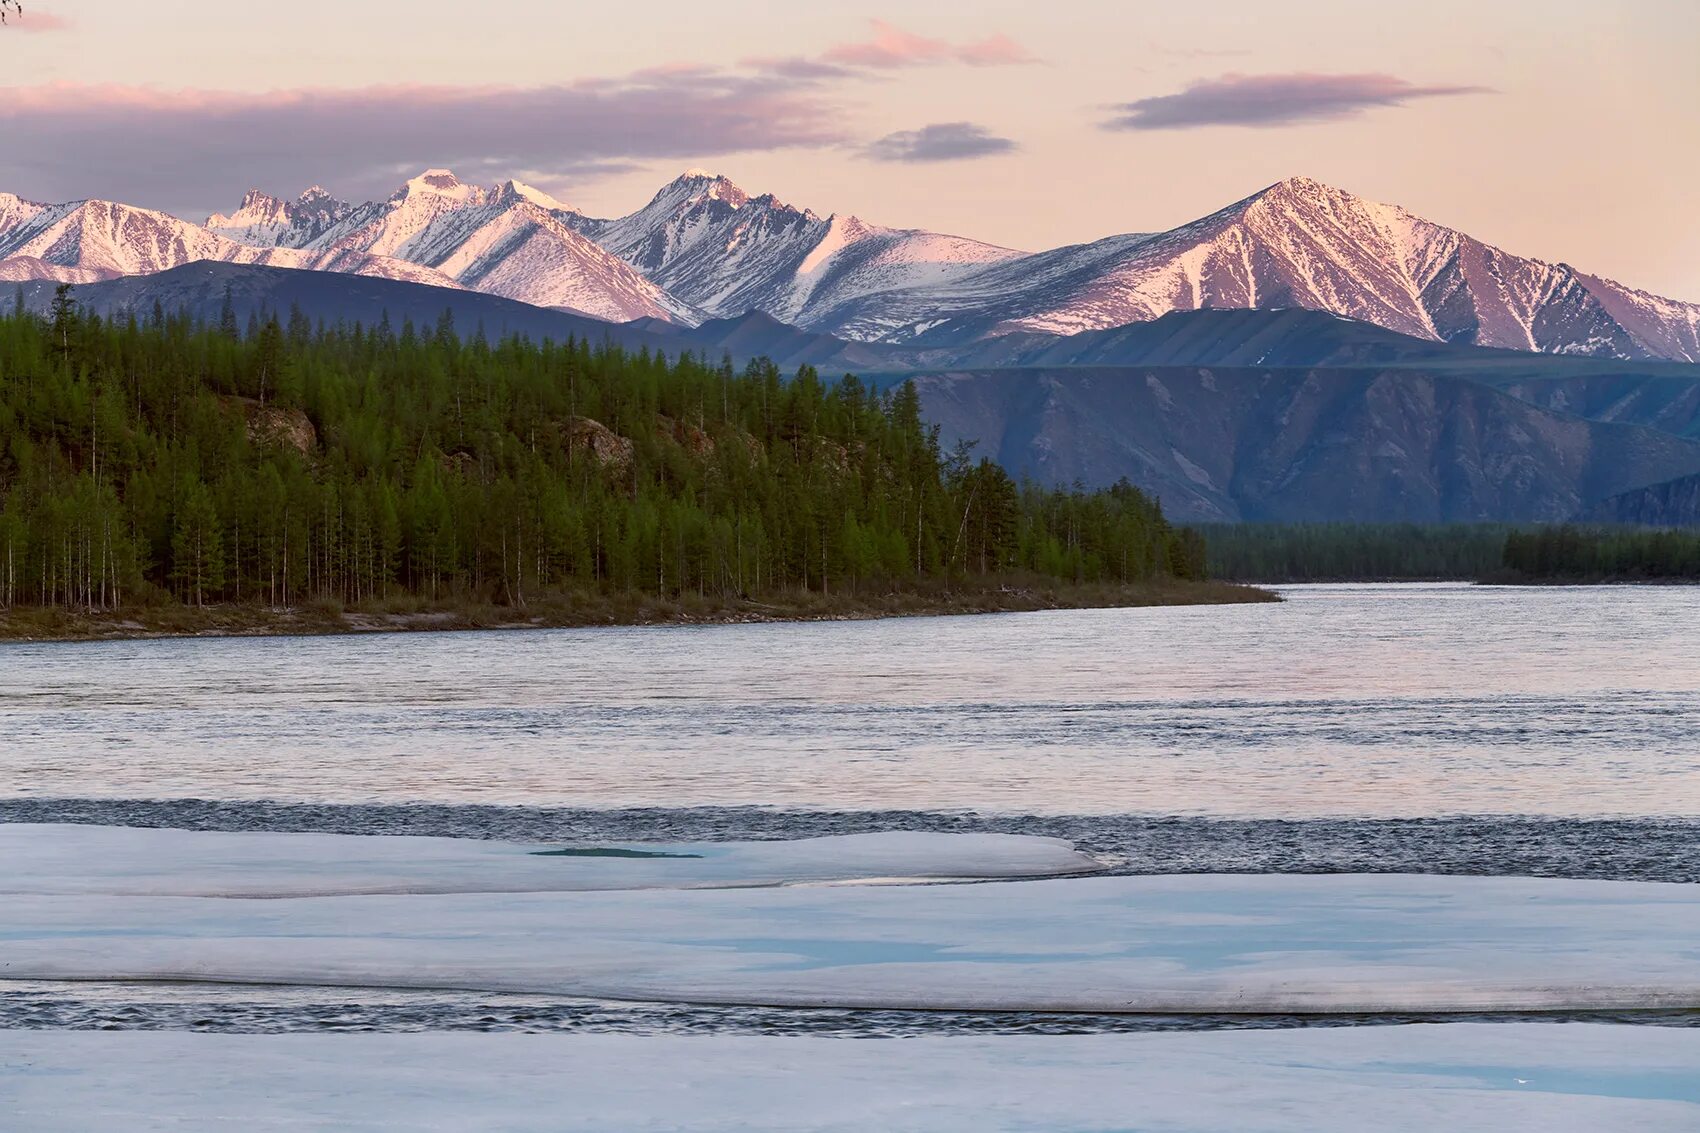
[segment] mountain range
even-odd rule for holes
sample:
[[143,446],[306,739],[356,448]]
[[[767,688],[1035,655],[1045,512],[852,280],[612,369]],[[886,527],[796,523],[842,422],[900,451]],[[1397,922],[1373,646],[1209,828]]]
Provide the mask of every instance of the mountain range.
[[228,305],[243,319],[295,311],[317,322],[432,325],[448,309],[461,332],[607,341],[624,347],[861,374],[878,385],[913,377],[945,444],[971,443],[1015,472],[1053,483],[1136,481],[1182,520],[1554,520],[1607,516],[1663,522],[1700,522],[1700,306],[1662,299],[1561,265],[1513,256],[1454,230],[1300,177],[1282,182],[1183,227],[1028,254],[954,236],[817,214],[698,170],[674,180],[634,214],[599,220],[517,180],[482,188],[429,169],[380,202],[347,203],[316,187],[289,201],[254,190],[232,211],[197,225],[156,211],[95,199],[51,206],[0,194],[0,279],[20,280],[25,304],[45,310],[57,281],[74,282],[84,308],[114,314],[162,309],[215,320]]
[[90,282],[208,260],[349,273],[462,289],[619,322],[642,319],[683,327],[759,313],[792,327],[854,343],[948,352],[1015,336],[1063,336],[1118,328],[1186,310],[1299,308],[1326,312],[1435,342],[1624,359],[1700,360],[1700,305],[1665,299],[1564,265],[1512,255],[1463,233],[1306,178],[1291,178],[1169,232],[1113,235],[1094,242],[1030,253],[925,230],[881,227],[852,216],[822,215],[766,195],[752,195],[723,177],[694,169],[665,186],[643,208],[617,219],[597,219],[516,180],[488,188],[465,184],[447,170],[427,170],[381,201],[350,204],[314,187],[291,201],[252,191],[235,210],[198,225],[152,210],[97,199],[49,206],[0,193],[0,279]]

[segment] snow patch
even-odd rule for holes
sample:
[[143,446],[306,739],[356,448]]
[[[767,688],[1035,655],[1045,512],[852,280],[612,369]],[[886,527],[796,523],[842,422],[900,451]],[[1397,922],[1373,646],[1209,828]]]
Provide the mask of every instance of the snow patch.
[[506,893],[712,887],[901,878],[1012,878],[1096,870],[1099,864],[1063,840],[1015,835],[882,832],[776,842],[669,843],[599,847],[568,847],[455,838],[258,832],[213,832],[60,824],[0,824],[0,859],[9,867],[0,880],[0,893],[51,895],[96,894],[140,896],[287,897],[362,894]]
[[[94,874],[95,885],[47,869],[59,893],[8,893],[0,979],[203,980],[246,983],[471,989],[615,999],[770,1005],[977,1010],[1310,1013],[1677,1009],[1700,1008],[1700,979],[1692,944],[1700,935],[1700,888],[1692,885],[1438,876],[1223,876],[1091,877],[968,885],[807,886],[497,893],[520,866],[506,861],[454,892],[266,898],[121,895],[184,883],[239,890],[260,879],[286,894],[290,877],[363,884],[361,865],[345,871],[320,859],[288,863],[274,875],[248,860],[223,881],[213,869],[173,870],[128,863]],[[731,867],[712,858],[637,860],[687,885],[698,868],[734,873],[742,884],[869,873],[810,863],[808,848],[772,843],[767,862]],[[940,867],[909,857],[904,876]],[[432,882],[449,872],[439,861],[422,872]],[[622,859],[589,860],[595,873]],[[10,887],[28,886],[21,869]]]
[[1700,1030],[1637,1025],[1458,1024],[1076,1036],[933,1037],[872,1041],[804,1036],[581,1034],[359,1034],[218,1035],[175,1032],[0,1032],[0,1082],[9,1133],[80,1133],[97,1129],[211,1131],[229,1129],[236,1113],[244,1130],[445,1129],[564,1133],[687,1129],[700,1133],[803,1133],[821,1131],[1106,1133],[1134,1128],[1180,1133],[1431,1133],[1435,1130],[1521,1130],[1692,1133],[1700,1122]]

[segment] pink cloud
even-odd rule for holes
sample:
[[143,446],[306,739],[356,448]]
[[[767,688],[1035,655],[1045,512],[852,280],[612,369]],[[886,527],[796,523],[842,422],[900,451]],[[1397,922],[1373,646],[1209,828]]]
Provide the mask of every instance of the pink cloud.
[[1038,62],[1038,58],[1022,45],[1005,35],[999,33],[979,41],[962,46],[957,51],[957,57],[961,62],[975,66],[1020,65]]
[[22,14],[8,11],[5,26],[6,30],[34,33],[41,33],[70,30],[75,24],[67,18],[32,7]]
[[495,180],[520,170],[556,184],[652,160],[702,160],[733,153],[847,144],[843,112],[818,80],[703,68],[659,68],[617,78],[541,87],[396,85],[354,89],[289,89],[258,93],[61,83],[0,90],[0,135],[5,138],[6,189],[53,201],[101,195],[189,214],[225,206],[249,186],[291,190],[306,178],[354,196],[383,196],[421,166],[448,166],[470,180]]
[[[523,170],[528,180],[564,188],[604,174],[658,161],[706,162],[729,154],[854,145],[843,89],[905,67],[954,63],[986,67],[1031,61],[1025,48],[1002,34],[964,43],[927,38],[875,20],[869,42],[839,45],[819,55],[746,60],[736,68],[669,62],[621,75],[536,87],[417,84],[335,89],[301,88],[251,92],[61,82],[0,90],[5,189],[49,200],[109,197],[189,215],[224,207],[250,186],[289,191],[306,177],[352,197],[381,197],[421,167],[448,166],[470,181],[499,179]],[[953,158],[999,141],[941,133],[916,135],[903,160],[949,152]],[[905,139],[885,143],[882,154]]]
[[1020,44],[1002,34],[995,34],[985,39],[965,44],[953,44],[946,40],[921,36],[878,19],[870,21],[874,36],[868,41],[833,46],[822,53],[821,60],[831,64],[884,69],[955,62],[978,66],[1006,65],[1035,62],[1035,57]]
[[884,21],[875,19],[871,21],[874,34],[870,41],[834,46],[823,53],[822,58],[828,61],[859,66],[887,68],[942,62],[950,59],[955,51],[945,40],[927,38],[900,29]]

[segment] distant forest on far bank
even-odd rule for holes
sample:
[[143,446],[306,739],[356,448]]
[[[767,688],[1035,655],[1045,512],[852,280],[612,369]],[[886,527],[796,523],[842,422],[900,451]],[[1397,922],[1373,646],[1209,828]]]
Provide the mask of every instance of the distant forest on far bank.
[[581,341],[537,344],[459,333],[447,313],[436,325],[315,326],[299,315],[202,325],[160,311],[116,320],[88,315],[64,288],[47,318],[14,309],[0,323],[0,605],[96,610],[163,603],[375,603],[401,595],[436,603],[472,601],[517,607],[561,591],[669,595],[829,594],[996,579],[1009,573],[1081,585],[1203,578],[1202,538],[1168,523],[1154,499],[1125,482],[1097,492],[1016,483],[996,464],[942,448],[910,385],[880,396],[852,376],[826,382],[809,367],[786,379],[771,363],[746,366],[637,354]]
[[1198,526],[1206,546],[1209,577],[1240,582],[1441,581],[1483,581],[1511,583],[1700,580],[1700,530],[1573,525],[1316,523],[1312,524],[1227,524]]
[[1700,580],[1700,529],[1599,528],[1562,526],[1512,533],[1506,540],[1501,571],[1493,580],[1515,582],[1672,581]]
[[1499,524],[1254,523],[1198,526],[1207,548],[1207,567],[1210,577],[1232,581],[1295,582],[1406,580],[1475,580],[1500,569],[1507,536],[1517,528]]

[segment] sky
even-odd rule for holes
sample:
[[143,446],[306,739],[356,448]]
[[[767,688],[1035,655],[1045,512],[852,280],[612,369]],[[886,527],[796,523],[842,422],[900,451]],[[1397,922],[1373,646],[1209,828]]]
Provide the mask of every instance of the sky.
[[751,192],[888,225],[935,229],[1029,250],[1182,224],[1291,175],[1305,175],[1450,225],[1518,254],[1564,262],[1678,299],[1700,299],[1700,3],[1695,0],[1222,0],[1176,4],[1099,0],[909,0],[901,5],[825,0],[779,6],[768,0],[663,0],[594,6],[537,0],[354,0],[258,5],[175,0],[29,0],[0,35],[0,191],[51,201],[103,196],[199,219],[234,207],[250,186],[290,196],[315,183],[352,200],[384,196],[424,167],[450,167],[468,181],[527,180],[594,216],[629,213],[688,166],[722,172]]

